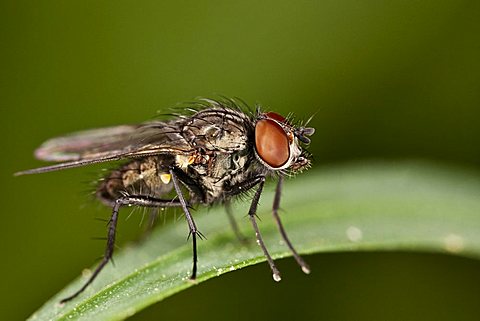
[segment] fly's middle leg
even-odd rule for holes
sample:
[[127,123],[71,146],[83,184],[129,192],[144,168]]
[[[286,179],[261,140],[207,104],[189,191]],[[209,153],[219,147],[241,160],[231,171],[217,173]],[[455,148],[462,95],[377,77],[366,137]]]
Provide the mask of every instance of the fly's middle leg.
[[228,199],[224,204],[226,213],[230,223],[232,229],[236,237],[239,241],[240,243],[245,244],[249,241],[248,240],[241,232],[233,214],[232,209],[231,203]]
[[189,207],[186,201],[180,186],[179,180],[176,173],[178,171],[173,166],[170,170],[171,177],[175,191],[176,191],[180,204],[185,214],[186,219],[189,227],[189,237],[192,236],[193,250],[193,262],[192,273],[190,277],[191,281],[196,279],[197,269],[198,254],[197,253],[197,236],[200,238],[204,238],[204,237],[197,228],[194,220],[192,215],[191,215]]

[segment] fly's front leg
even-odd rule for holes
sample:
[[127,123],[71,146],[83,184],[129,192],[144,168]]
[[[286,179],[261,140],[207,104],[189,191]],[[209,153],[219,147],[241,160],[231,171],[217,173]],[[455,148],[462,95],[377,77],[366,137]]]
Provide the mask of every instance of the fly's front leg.
[[273,273],[273,279],[278,282],[281,280],[280,273],[276,266],[265,245],[256,221],[256,213],[260,197],[263,190],[264,183],[265,181],[265,177],[260,177],[258,184],[258,188],[255,194],[250,207],[248,214],[256,234],[257,242],[261,248]]
[[273,273],[273,279],[277,282],[281,280],[280,273],[275,264],[265,245],[256,221],[256,213],[259,201],[263,188],[265,181],[265,176],[258,176],[251,179],[231,187],[229,191],[225,194],[229,197],[242,193],[258,185],[258,187],[254,195],[248,214],[253,227],[255,231],[257,242],[261,248]]
[[108,225],[107,245],[102,260],[85,284],[76,292],[70,296],[61,300],[61,304],[67,302],[73,299],[83,292],[94,280],[112,258],[114,252],[116,232],[119,210],[121,206],[128,205],[134,205],[148,207],[177,207],[181,204],[176,200],[164,200],[142,195],[135,196],[134,194],[130,196],[124,196],[113,202],[112,215]]
[[245,192],[249,190],[254,187],[262,181],[266,181],[264,176],[256,176],[252,178],[237,184],[238,185],[231,186],[224,194],[224,198],[226,198],[227,199]]
[[198,230],[191,214],[187,203],[183,195],[183,193],[180,187],[179,181],[176,175],[177,170],[171,167],[170,172],[174,187],[178,197],[180,203],[185,215],[189,228],[189,236],[192,236],[193,248],[193,262],[192,273],[190,277],[191,280],[195,280],[197,271],[197,234],[201,239],[203,236]]
[[279,177],[275,193],[274,201],[272,210],[274,218],[277,224],[279,230],[283,239],[292,253],[295,259],[302,269],[303,273],[310,274],[310,268],[309,266],[296,251],[289,239],[284,228],[278,213],[280,205],[281,192],[283,184],[283,177]]

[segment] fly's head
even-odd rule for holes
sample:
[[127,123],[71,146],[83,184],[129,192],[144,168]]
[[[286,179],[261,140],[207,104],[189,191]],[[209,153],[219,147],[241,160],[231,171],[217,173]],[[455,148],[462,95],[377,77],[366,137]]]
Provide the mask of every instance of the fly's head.
[[292,173],[299,172],[309,167],[310,163],[309,154],[302,148],[301,144],[309,145],[310,141],[309,136],[314,135],[314,128],[308,127],[297,127],[292,125],[282,116],[273,112],[259,113],[255,121],[255,153],[256,157],[268,170],[275,171],[280,171]]

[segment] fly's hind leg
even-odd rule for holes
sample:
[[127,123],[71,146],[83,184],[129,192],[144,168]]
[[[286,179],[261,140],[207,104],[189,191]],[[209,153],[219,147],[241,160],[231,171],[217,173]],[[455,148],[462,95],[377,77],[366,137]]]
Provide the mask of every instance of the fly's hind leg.
[[112,215],[108,226],[107,245],[102,260],[93,272],[91,276],[79,290],[70,296],[61,300],[61,304],[67,302],[73,299],[83,292],[95,279],[111,259],[114,251],[116,232],[119,210],[121,206],[132,205],[157,208],[160,207],[176,207],[181,206],[178,200],[164,200],[142,195],[125,195],[112,202]]

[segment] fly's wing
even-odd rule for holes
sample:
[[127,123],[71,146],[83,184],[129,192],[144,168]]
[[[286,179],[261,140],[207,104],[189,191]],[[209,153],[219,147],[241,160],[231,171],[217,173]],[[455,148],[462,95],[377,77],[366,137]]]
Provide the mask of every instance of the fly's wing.
[[136,125],[124,125],[120,126],[88,130],[72,133],[66,136],[53,138],[43,143],[35,152],[35,157],[41,160],[57,162],[62,162],[73,161],[82,159],[99,158],[103,154],[117,154],[127,148],[134,142],[125,143],[133,139],[133,134],[137,131],[140,126]]
[[62,162],[62,163],[35,169],[28,170],[16,173],[18,175],[39,173],[81,166],[96,163],[145,156],[170,153],[186,154],[191,152],[191,147],[181,135],[175,123],[151,122],[139,125],[126,125],[82,131],[65,136],[51,139],[42,144],[35,152],[36,158],[48,161]]

